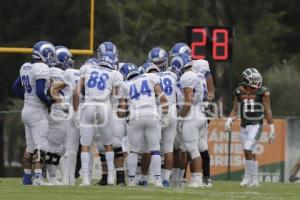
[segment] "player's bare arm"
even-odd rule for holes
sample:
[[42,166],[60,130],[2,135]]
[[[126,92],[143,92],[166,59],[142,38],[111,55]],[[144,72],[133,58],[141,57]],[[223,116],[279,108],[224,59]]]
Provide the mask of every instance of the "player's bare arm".
[[154,88],[155,94],[155,95],[159,97],[161,106],[164,114],[168,114],[168,112],[169,108],[167,99],[164,93],[163,93],[159,84],[157,84],[157,86],[156,84]]
[[207,97],[208,101],[213,101],[215,97],[215,89],[213,79],[211,75],[206,78],[208,92],[208,96]]
[[230,113],[229,117],[226,122],[225,125],[225,129],[226,131],[230,131],[231,129],[231,125],[233,121],[237,118],[238,114],[238,102],[237,97],[234,97],[233,102],[233,107]]
[[269,136],[269,143],[272,144],[274,142],[275,138],[275,126],[274,128],[272,113],[270,101],[270,94],[268,91],[264,96],[262,100],[264,108],[264,114],[267,121],[270,129]]
[[61,96],[60,98],[59,92],[67,86],[67,84],[65,82],[61,81],[55,81],[57,82],[53,82],[51,87],[50,90],[51,95],[55,102],[59,102],[58,103],[62,101]]

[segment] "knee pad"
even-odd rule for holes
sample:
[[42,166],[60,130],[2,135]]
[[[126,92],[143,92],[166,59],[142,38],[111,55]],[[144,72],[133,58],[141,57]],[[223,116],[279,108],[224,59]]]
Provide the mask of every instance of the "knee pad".
[[210,156],[207,150],[203,152],[200,152],[200,153],[202,160],[210,160]]
[[101,163],[103,164],[106,163],[106,158],[105,153],[99,153]]
[[35,149],[33,153],[31,153],[32,160],[32,164],[40,163],[43,164],[45,159],[45,152],[41,150],[37,149]]
[[153,150],[155,151],[151,151],[151,155],[159,155],[160,157],[160,151],[158,150]]
[[198,157],[200,157],[200,154],[198,149],[193,149],[189,151],[189,152],[191,156],[191,158],[192,160]]
[[55,153],[47,152],[45,159],[46,163],[48,164],[52,164],[57,166],[58,164],[59,166],[59,163],[61,156],[59,156],[59,155]]
[[122,147],[117,147],[119,148],[115,148],[113,149],[114,153],[114,158],[123,158],[123,154]]

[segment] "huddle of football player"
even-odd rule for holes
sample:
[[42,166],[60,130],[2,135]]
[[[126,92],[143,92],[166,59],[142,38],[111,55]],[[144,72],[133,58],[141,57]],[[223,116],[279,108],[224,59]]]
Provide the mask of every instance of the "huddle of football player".
[[[169,54],[163,48],[157,47],[151,49],[145,63],[139,67],[129,62],[119,62],[117,46],[111,42],[103,42],[98,46],[96,57],[90,58],[77,70],[73,68],[74,64],[73,57],[68,48],[61,46],[56,46],[46,41],[39,41],[33,47],[32,61],[24,63],[20,70],[20,74],[13,84],[13,90],[16,95],[25,101],[21,116],[25,127],[26,139],[26,148],[23,158],[23,185],[75,185],[75,172],[78,150],[80,154],[81,168],[80,174],[82,181],[79,185],[86,186],[92,185],[92,173],[94,157],[94,148],[98,150],[102,166],[102,175],[97,185],[146,186],[151,178],[155,187],[183,186],[194,187],[211,187],[210,170],[210,160],[207,137],[208,133],[208,121],[206,117],[206,112],[214,98],[215,91],[209,65],[206,60],[192,60],[190,47],[184,43],[176,43],[172,48]],[[251,178],[250,174],[257,173],[254,150],[258,135],[251,136],[245,131],[249,129],[259,133],[261,121],[253,124],[246,121],[242,129],[243,141],[246,161],[245,177],[241,185],[245,186],[251,185],[258,186],[256,178]],[[260,74],[256,69],[251,68],[244,72],[245,88],[237,89],[234,109],[224,128],[229,131],[232,122],[236,115],[237,102],[246,87],[259,89],[254,91],[259,101],[265,102],[268,123],[272,124],[272,117],[267,99],[268,91],[256,83],[257,79],[252,77],[251,73]],[[190,182],[186,181],[186,167],[190,165],[191,177]],[[56,176],[59,165],[63,175],[60,180]],[[45,165],[48,181],[44,180],[43,169]],[[273,130],[271,139],[276,138]]]

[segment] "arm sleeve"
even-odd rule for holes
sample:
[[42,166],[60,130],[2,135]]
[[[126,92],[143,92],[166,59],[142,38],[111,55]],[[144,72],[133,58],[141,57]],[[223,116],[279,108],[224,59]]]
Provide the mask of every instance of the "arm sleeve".
[[21,99],[24,100],[24,89],[22,85],[21,78],[22,77],[18,77],[14,82],[12,88],[14,94]]
[[49,108],[51,105],[51,101],[48,96],[44,93],[46,80],[44,79],[39,79],[37,80],[36,81],[36,93],[39,99]]

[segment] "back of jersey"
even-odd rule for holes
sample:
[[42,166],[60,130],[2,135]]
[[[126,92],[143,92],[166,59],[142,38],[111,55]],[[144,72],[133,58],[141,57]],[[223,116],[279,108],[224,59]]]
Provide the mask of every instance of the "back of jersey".
[[85,78],[85,101],[88,102],[110,102],[110,96],[112,92],[113,86],[115,86],[115,80],[116,78],[115,71],[110,69],[98,66],[92,65],[85,65],[87,66],[81,68],[80,71],[80,76]]
[[66,97],[68,97],[68,99],[71,103],[72,100],[73,92],[75,89],[78,82],[80,78],[79,74],[79,70],[70,68],[64,71],[63,81],[68,85],[66,89],[68,90],[66,91],[64,91]]
[[45,94],[48,89],[50,84],[49,77],[49,69],[47,65],[43,63],[24,63],[21,68],[20,71],[20,75],[23,87],[25,92],[24,95],[24,103],[27,104],[32,104],[39,105],[43,106],[44,105],[40,100],[36,94],[36,80],[41,79],[45,79],[46,81],[45,90]]
[[193,71],[187,71],[182,75],[180,80],[180,84],[182,88],[183,89],[187,87],[193,89],[193,105],[201,106],[202,107],[203,100],[204,96],[204,85],[203,87],[204,81],[200,79],[198,75]]
[[166,72],[161,72],[158,74],[160,79],[160,85],[162,90],[166,96],[168,101],[168,104],[171,105],[175,105],[176,103],[176,82],[177,78],[176,74],[170,71],[164,71]]
[[141,75],[134,78],[129,81],[126,82],[122,89],[121,95],[126,98],[127,98],[129,103],[130,117],[132,118],[140,116],[157,116],[157,108],[155,98],[155,93],[154,89],[155,85],[160,84],[159,77],[155,74],[148,73]]

